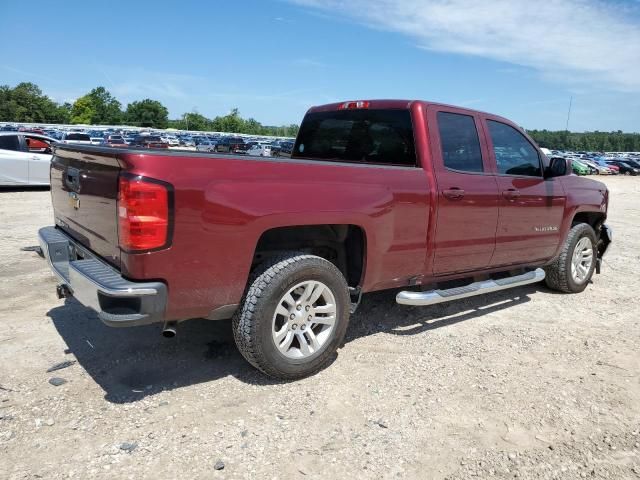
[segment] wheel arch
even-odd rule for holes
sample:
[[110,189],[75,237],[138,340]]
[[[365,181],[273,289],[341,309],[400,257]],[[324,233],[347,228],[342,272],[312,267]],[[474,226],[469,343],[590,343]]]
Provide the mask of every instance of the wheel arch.
[[252,270],[268,258],[285,251],[297,251],[316,255],[332,262],[343,274],[349,286],[356,287],[363,285],[366,267],[367,239],[366,231],[362,226],[353,224],[311,224],[303,225],[279,226],[265,230],[260,236],[255,247],[251,266]]
[[600,228],[606,219],[606,215],[602,212],[596,211],[580,211],[575,213],[573,217],[571,222],[571,226],[581,223],[585,223],[591,226],[598,235],[598,233]]

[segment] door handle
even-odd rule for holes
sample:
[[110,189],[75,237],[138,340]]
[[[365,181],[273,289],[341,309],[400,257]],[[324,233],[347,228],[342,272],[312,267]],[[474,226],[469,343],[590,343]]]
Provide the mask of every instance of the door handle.
[[442,192],[443,196],[451,200],[458,200],[463,198],[465,194],[464,190],[457,187],[451,187],[453,188],[443,190]]
[[502,192],[503,197],[509,200],[515,200],[521,196],[521,194],[519,190],[515,189],[509,189],[507,190]]

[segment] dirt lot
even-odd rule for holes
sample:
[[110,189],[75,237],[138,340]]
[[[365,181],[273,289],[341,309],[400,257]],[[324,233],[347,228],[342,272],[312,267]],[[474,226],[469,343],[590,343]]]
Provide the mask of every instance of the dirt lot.
[[[610,221],[616,237],[602,272],[582,295],[560,295],[537,285],[436,307],[412,308],[394,305],[394,292],[370,294],[352,321],[346,345],[330,368],[311,378],[288,384],[270,381],[245,363],[233,345],[229,323],[194,320],[182,324],[175,340],[161,338],[158,326],[116,330],[103,326],[92,313],[74,301],[63,302],[55,297],[55,282],[42,258],[19,248],[36,244],[37,228],[53,223],[48,191],[1,191],[0,299],[0,478],[156,478],[282,478],[512,478],[640,478],[640,178],[606,178],[612,193]],[[47,369],[65,360],[76,363],[48,374]],[[48,382],[56,376],[67,381],[58,387]]]

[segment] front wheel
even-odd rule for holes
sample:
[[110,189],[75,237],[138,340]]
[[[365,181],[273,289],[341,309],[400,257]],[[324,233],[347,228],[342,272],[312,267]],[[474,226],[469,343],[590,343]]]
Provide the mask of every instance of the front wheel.
[[255,273],[241,305],[232,320],[234,337],[239,350],[246,360],[267,375],[284,380],[293,380],[314,374],[326,366],[333,359],[338,348],[342,345],[349,319],[350,298],[346,281],[337,267],[323,258],[311,255],[292,253],[268,262]]
[[585,289],[592,276],[595,269],[597,254],[596,246],[597,242],[595,232],[589,224],[580,223],[573,226],[568,234],[559,256],[549,265],[545,269],[546,276],[545,280],[548,287],[566,293],[579,293]]

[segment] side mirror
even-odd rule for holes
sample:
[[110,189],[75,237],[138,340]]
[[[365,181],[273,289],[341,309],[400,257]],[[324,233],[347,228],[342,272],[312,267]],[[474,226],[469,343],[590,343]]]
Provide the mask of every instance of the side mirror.
[[550,159],[550,163],[545,172],[545,178],[551,178],[555,177],[564,176],[571,172],[570,159],[566,159],[562,157],[553,157]]

